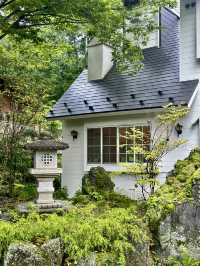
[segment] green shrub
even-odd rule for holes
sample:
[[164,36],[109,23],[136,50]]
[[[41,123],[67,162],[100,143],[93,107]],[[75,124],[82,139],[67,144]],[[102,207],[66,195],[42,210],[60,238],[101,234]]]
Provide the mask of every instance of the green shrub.
[[100,167],[93,167],[95,168],[91,168],[89,172],[85,175],[84,176],[82,180],[82,190],[83,194],[89,194],[93,192],[104,192],[108,191],[110,192],[114,190],[114,186],[115,186],[111,179],[111,178],[108,172],[106,172],[104,168]]
[[14,195],[12,195],[18,199],[16,200],[23,201],[27,201],[34,200],[36,199],[38,195],[37,194],[37,188],[35,184],[24,184],[26,185],[20,184],[15,184],[14,191]]
[[68,198],[68,192],[66,187],[64,187],[62,188],[56,189],[54,193],[54,199],[61,200],[67,200]]
[[124,195],[122,195],[116,192],[108,192],[110,193],[105,193],[104,196],[105,201],[107,201],[107,203],[108,203],[110,207],[124,208],[128,208],[134,205],[137,205],[137,202],[133,200],[132,200],[126,196]]
[[185,247],[181,247],[182,251],[181,252],[181,256],[179,258],[169,257],[168,262],[168,266],[199,266],[200,264],[200,260],[193,259],[188,253],[188,251]]
[[68,213],[63,216],[59,216],[55,214],[44,216],[40,216],[37,214],[31,214],[26,218],[21,218],[15,223],[0,222],[0,256],[2,260],[10,243],[17,241],[29,241],[42,244],[43,241],[54,238],[59,237],[64,241],[65,255],[67,262],[71,262],[73,266],[82,258],[90,256],[92,252],[96,252],[98,265],[126,265],[125,258],[127,253],[133,251],[135,245],[142,243],[147,240],[146,231],[146,227],[140,218],[138,218],[134,210],[130,208],[126,209],[118,208],[102,210],[100,212],[96,206],[91,204],[84,208],[77,208],[71,209]]
[[73,204],[76,204],[85,205],[89,204],[91,200],[89,195],[85,195],[81,193],[83,192],[79,191],[75,194],[75,195],[72,200]]
[[99,206],[99,207],[103,207],[107,206],[111,208],[127,208],[132,207],[137,205],[137,201],[132,200],[126,196],[125,196],[113,191],[114,192],[100,192],[102,193],[96,192],[92,192],[89,194],[84,194],[80,191],[77,191],[73,199],[72,198],[73,204],[86,205],[91,202],[93,202]]

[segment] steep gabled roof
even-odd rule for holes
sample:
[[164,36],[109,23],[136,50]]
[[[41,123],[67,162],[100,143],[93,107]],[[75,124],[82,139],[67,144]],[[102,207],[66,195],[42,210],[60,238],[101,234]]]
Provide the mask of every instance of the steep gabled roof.
[[164,8],[161,13],[161,27],[162,27],[160,39],[161,43],[160,48],[151,48],[144,50],[144,68],[135,76],[117,73],[115,69],[111,70],[104,80],[94,81],[88,81],[87,76],[87,70],[84,70],[71,86],[54,106],[52,112],[48,113],[48,118],[61,118],[87,114],[123,111],[144,109],[159,108],[170,102],[174,102],[174,104],[187,104],[192,96],[193,93],[198,84],[198,80],[183,82],[179,82],[179,67],[180,63],[179,56],[180,51],[179,42],[179,18]]

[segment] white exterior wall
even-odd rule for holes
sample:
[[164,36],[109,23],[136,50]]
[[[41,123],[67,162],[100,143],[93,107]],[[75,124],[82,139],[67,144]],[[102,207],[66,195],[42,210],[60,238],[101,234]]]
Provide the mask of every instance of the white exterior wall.
[[199,5],[200,0],[197,0],[197,2],[196,7],[191,7],[187,8],[184,6],[188,3],[192,3],[192,1],[181,0],[181,4],[180,9],[181,10],[180,17],[181,30],[180,34],[181,38],[180,45],[180,80],[183,81],[195,79],[200,79],[200,61],[197,57],[197,24],[200,24],[200,21],[197,21],[196,12],[197,12],[197,8],[200,8],[200,3]]
[[[77,190],[81,189],[81,180],[84,173],[84,139],[84,126],[83,121],[79,120],[72,120],[70,121],[63,121],[63,141],[69,144],[69,149],[64,150],[63,153],[63,161],[62,166],[63,164],[62,185],[63,187],[67,186],[68,192],[70,197],[74,195],[74,194]],[[74,140],[72,136],[71,135],[71,131],[75,129],[78,133],[78,138]]]
[[183,126],[183,132],[181,136],[181,138],[187,141],[187,143],[181,146],[175,150],[171,152],[166,156],[165,157],[161,165],[161,172],[167,173],[168,172],[173,169],[174,163],[178,160],[182,160],[188,156],[191,150],[195,148],[196,147],[200,146],[200,130],[199,125],[198,123],[194,124],[200,117],[200,91],[198,87],[198,92],[193,102],[191,108],[190,106],[191,110],[189,113],[183,120],[181,123]]
[[196,33],[197,43],[196,48],[197,58],[200,59],[200,1],[198,0],[197,0],[196,7],[196,29],[197,29]]
[[[87,163],[87,128],[96,127],[100,127],[138,125],[146,125],[151,120],[152,130],[153,131],[155,127],[155,113],[144,113],[142,114],[132,114],[118,116],[114,115],[84,119],[70,120],[63,121],[63,131],[64,141],[69,144],[69,149],[65,150],[63,154],[63,168],[62,185],[68,187],[69,196],[72,197],[77,190],[81,189],[81,181],[83,176],[91,167],[98,166],[93,164],[89,165]],[[199,145],[199,130],[198,126],[192,126],[198,116],[199,111],[192,110],[188,117],[182,121],[183,127],[183,133],[180,137],[188,140],[187,144],[177,149],[166,156],[161,164],[161,173],[159,177],[160,182],[163,183],[168,172],[173,169],[174,165],[178,159],[184,159],[189,153],[191,149]],[[130,197],[135,199],[141,197],[141,193],[140,189],[134,186],[136,179],[131,176],[122,175],[113,177],[113,181],[115,182],[115,190]],[[114,164],[103,164],[102,166],[108,171],[114,171],[123,169],[120,165]],[[70,133],[72,129],[78,131],[78,138],[74,142]],[[194,108],[199,108],[199,104],[200,94],[193,104]],[[174,132],[174,138],[178,138],[176,132]]]

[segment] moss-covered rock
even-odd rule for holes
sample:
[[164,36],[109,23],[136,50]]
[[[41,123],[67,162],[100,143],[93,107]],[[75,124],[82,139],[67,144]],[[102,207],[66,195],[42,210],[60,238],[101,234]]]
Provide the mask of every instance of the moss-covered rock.
[[177,258],[181,257],[182,248],[185,247],[188,251],[189,256],[194,259],[200,260],[200,206],[196,204],[192,203],[183,203],[185,204],[178,205],[175,210],[171,215],[167,216],[165,220],[161,222],[159,229],[159,239],[161,247],[160,253],[163,263],[167,261],[169,256]]
[[64,253],[64,245],[60,238],[55,238],[57,239],[53,239],[46,242],[41,246],[41,250],[46,254],[48,262],[48,265],[53,266],[60,266],[62,264]]
[[46,242],[40,248],[33,244],[24,242],[12,243],[9,247],[5,258],[4,265],[5,266],[61,266],[62,264],[63,256],[64,254],[63,245],[62,241],[58,238],[57,239],[53,239]]
[[4,266],[41,266],[48,265],[48,263],[42,252],[34,245],[30,243],[14,243],[9,246],[7,254],[5,259]]

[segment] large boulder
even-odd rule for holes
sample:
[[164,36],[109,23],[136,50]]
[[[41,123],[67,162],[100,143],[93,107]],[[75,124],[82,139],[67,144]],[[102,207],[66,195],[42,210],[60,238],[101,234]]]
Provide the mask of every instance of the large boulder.
[[94,253],[92,253],[90,258],[83,258],[78,264],[78,266],[96,266],[97,265],[96,262],[96,254]]
[[5,258],[4,265],[5,266],[60,266],[62,265],[63,255],[64,255],[63,244],[61,240],[59,239],[53,239],[46,242],[39,248],[36,246],[30,243],[12,243],[9,247]]
[[137,244],[133,253],[127,254],[126,259],[126,265],[129,266],[152,266],[153,264],[153,263],[150,252],[150,242],[148,241],[144,242],[146,243],[138,244]]
[[184,204],[177,206],[174,212],[169,216],[160,224],[159,231],[159,239],[161,247],[161,257],[166,261],[169,256],[180,257],[183,246],[188,250],[189,255],[194,259],[200,259],[200,205],[193,203],[184,203]]
[[51,266],[60,266],[62,264],[64,253],[64,246],[62,240],[58,238],[54,239],[53,239],[46,242],[42,245],[41,250],[45,253],[48,258],[48,265]]
[[14,243],[9,246],[7,254],[5,259],[4,266],[41,266],[48,265],[47,262],[47,261],[40,250],[34,245],[30,243]]

